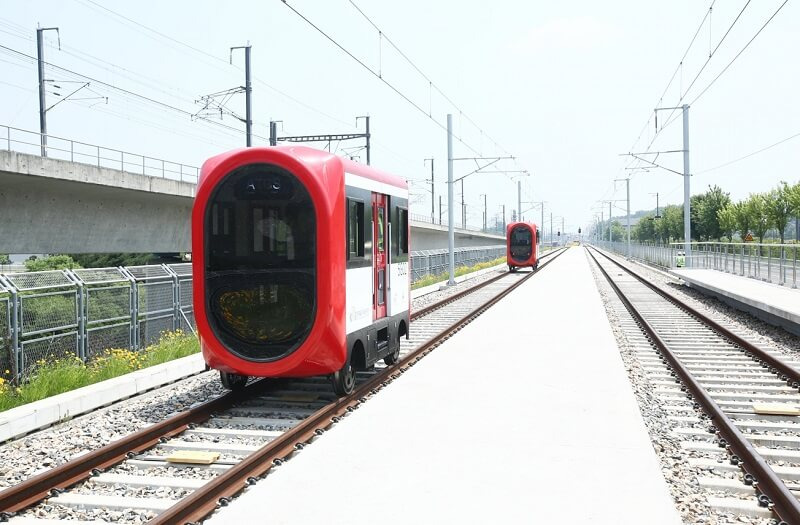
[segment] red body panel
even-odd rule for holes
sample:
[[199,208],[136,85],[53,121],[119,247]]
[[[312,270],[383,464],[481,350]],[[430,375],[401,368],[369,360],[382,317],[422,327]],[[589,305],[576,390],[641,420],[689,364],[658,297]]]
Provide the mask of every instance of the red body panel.
[[[329,153],[305,147],[283,146],[267,148],[258,147],[235,150],[209,159],[202,167],[192,214],[193,292],[194,312],[204,358],[210,367],[228,372],[251,376],[268,377],[286,376],[297,377],[327,374],[340,369],[343,365],[347,355],[345,325],[346,214],[345,207],[345,170],[378,181],[406,189],[407,185],[404,180],[340,158]],[[214,188],[233,170],[251,163],[274,164],[292,173],[306,188],[314,204],[316,218],[316,313],[310,333],[296,350],[284,358],[269,362],[255,362],[231,354],[215,335],[209,323],[206,310],[204,225],[207,204]]]
[[[520,222],[513,222],[507,225],[506,237],[507,259],[507,265],[517,267],[529,267],[536,266],[538,261],[537,244],[537,227],[534,223]],[[531,232],[532,245],[531,249],[531,253],[529,257],[525,259],[518,259],[513,257],[511,251],[511,242],[512,238],[511,233],[516,227],[521,227],[526,229]]]

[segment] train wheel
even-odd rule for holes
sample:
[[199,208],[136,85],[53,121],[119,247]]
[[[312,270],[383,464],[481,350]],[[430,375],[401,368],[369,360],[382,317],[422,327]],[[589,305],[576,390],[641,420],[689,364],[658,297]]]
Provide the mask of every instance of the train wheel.
[[398,331],[396,343],[397,345],[395,350],[392,354],[388,355],[384,358],[384,363],[389,366],[396,364],[400,359],[400,336]]
[[355,372],[350,359],[349,357],[342,369],[331,375],[333,389],[336,394],[340,396],[348,395],[353,392],[355,385]]
[[239,391],[243,389],[247,384],[248,380],[248,376],[224,372],[225,371],[220,371],[220,377],[223,387],[229,390],[235,391]]

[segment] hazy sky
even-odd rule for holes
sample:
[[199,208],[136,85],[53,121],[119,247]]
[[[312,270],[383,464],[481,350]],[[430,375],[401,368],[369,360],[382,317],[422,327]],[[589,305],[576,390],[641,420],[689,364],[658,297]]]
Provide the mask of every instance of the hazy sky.
[[[475,156],[468,146],[485,156],[514,155],[517,159],[496,164],[502,169],[531,171],[523,180],[523,201],[546,200],[546,215],[565,216],[568,230],[590,223],[599,199],[625,199],[625,184],[612,181],[626,176],[630,160],[618,154],[646,150],[654,134],[653,107],[690,103],[690,139],[693,194],[717,183],[737,198],[773,187],[780,180],[798,181],[799,137],[719,170],[708,170],[800,133],[799,83],[800,10],[790,1],[730,67],[698,100],[694,101],[785,0],[718,0],[663,99],[658,101],[712,3],[708,0],[573,2],[513,1],[353,1],[429,80],[401,57],[349,0],[289,0],[289,4],[419,106],[419,111],[295,14],[283,1],[179,1],[1,0],[0,45],[35,57],[36,26],[60,28],[61,51],[54,32],[47,32],[46,61],[176,108],[170,109],[92,81],[90,90],[109,99],[64,101],[47,114],[50,134],[198,166],[210,155],[244,145],[243,124],[229,117],[222,122],[236,131],[192,119],[198,97],[243,84],[243,52],[234,52],[234,66],[228,64],[230,46],[252,44],[254,133],[267,138],[269,119],[284,121],[280,135],[355,132],[355,116],[370,114],[373,139],[372,164],[412,180],[413,213],[430,215],[429,171],[422,159],[436,158],[436,193],[446,196],[446,134],[441,128],[449,111],[454,114],[455,132],[467,145],[455,142],[456,157]],[[0,47],[0,125],[38,130],[37,74],[35,62]],[[515,174],[472,174],[464,183],[470,224],[480,225],[485,192],[490,216],[517,207]],[[635,173],[631,183],[632,210],[654,207],[657,191],[663,204],[682,202],[682,177],[663,170]],[[682,149],[681,118],[660,132],[650,151]],[[81,77],[50,67],[45,74],[67,94]],[[681,172],[681,154],[663,154],[656,162]],[[236,95],[227,106],[243,115],[244,95]],[[474,163],[456,162],[456,177],[474,170]],[[689,85],[707,60],[707,65],[690,89]],[[659,126],[668,120],[669,112],[659,115]],[[85,89],[76,98],[97,96]],[[525,215],[538,221],[538,209]],[[453,107],[428,81],[457,105]],[[49,93],[48,105],[60,100]]]

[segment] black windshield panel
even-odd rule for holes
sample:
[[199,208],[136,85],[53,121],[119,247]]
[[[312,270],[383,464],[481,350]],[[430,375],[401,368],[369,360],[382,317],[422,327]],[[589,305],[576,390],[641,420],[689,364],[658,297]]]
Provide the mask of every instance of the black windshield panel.
[[532,231],[526,227],[518,226],[513,228],[510,234],[510,251],[513,259],[520,261],[524,261],[529,259],[532,253]]
[[218,185],[208,203],[206,211],[205,242],[206,301],[212,328],[219,339],[231,352],[249,360],[268,361],[284,357],[299,346],[311,330],[316,306],[316,239],[314,207],[307,191],[300,181],[287,171],[272,165],[256,164],[240,168],[231,173]]

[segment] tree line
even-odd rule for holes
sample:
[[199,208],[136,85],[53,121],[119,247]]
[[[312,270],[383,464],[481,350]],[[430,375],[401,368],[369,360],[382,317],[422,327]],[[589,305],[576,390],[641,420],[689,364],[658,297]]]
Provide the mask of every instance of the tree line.
[[[750,194],[747,198],[738,202],[732,202],[729,193],[725,192],[718,186],[709,186],[708,191],[692,196],[690,200],[691,212],[690,218],[692,241],[720,241],[724,239],[732,243],[735,237],[743,241],[749,234],[761,243],[769,231],[774,228],[777,232],[781,243],[785,242],[787,228],[794,216],[795,222],[800,216],[800,182],[793,185],[782,182],[770,191]],[[658,216],[653,212],[644,215],[631,230],[631,240],[664,243],[683,241],[683,222],[683,205],[668,205],[663,208]],[[612,240],[622,241],[626,239],[626,228],[616,219],[611,225]],[[604,229],[607,237],[608,221]]]

